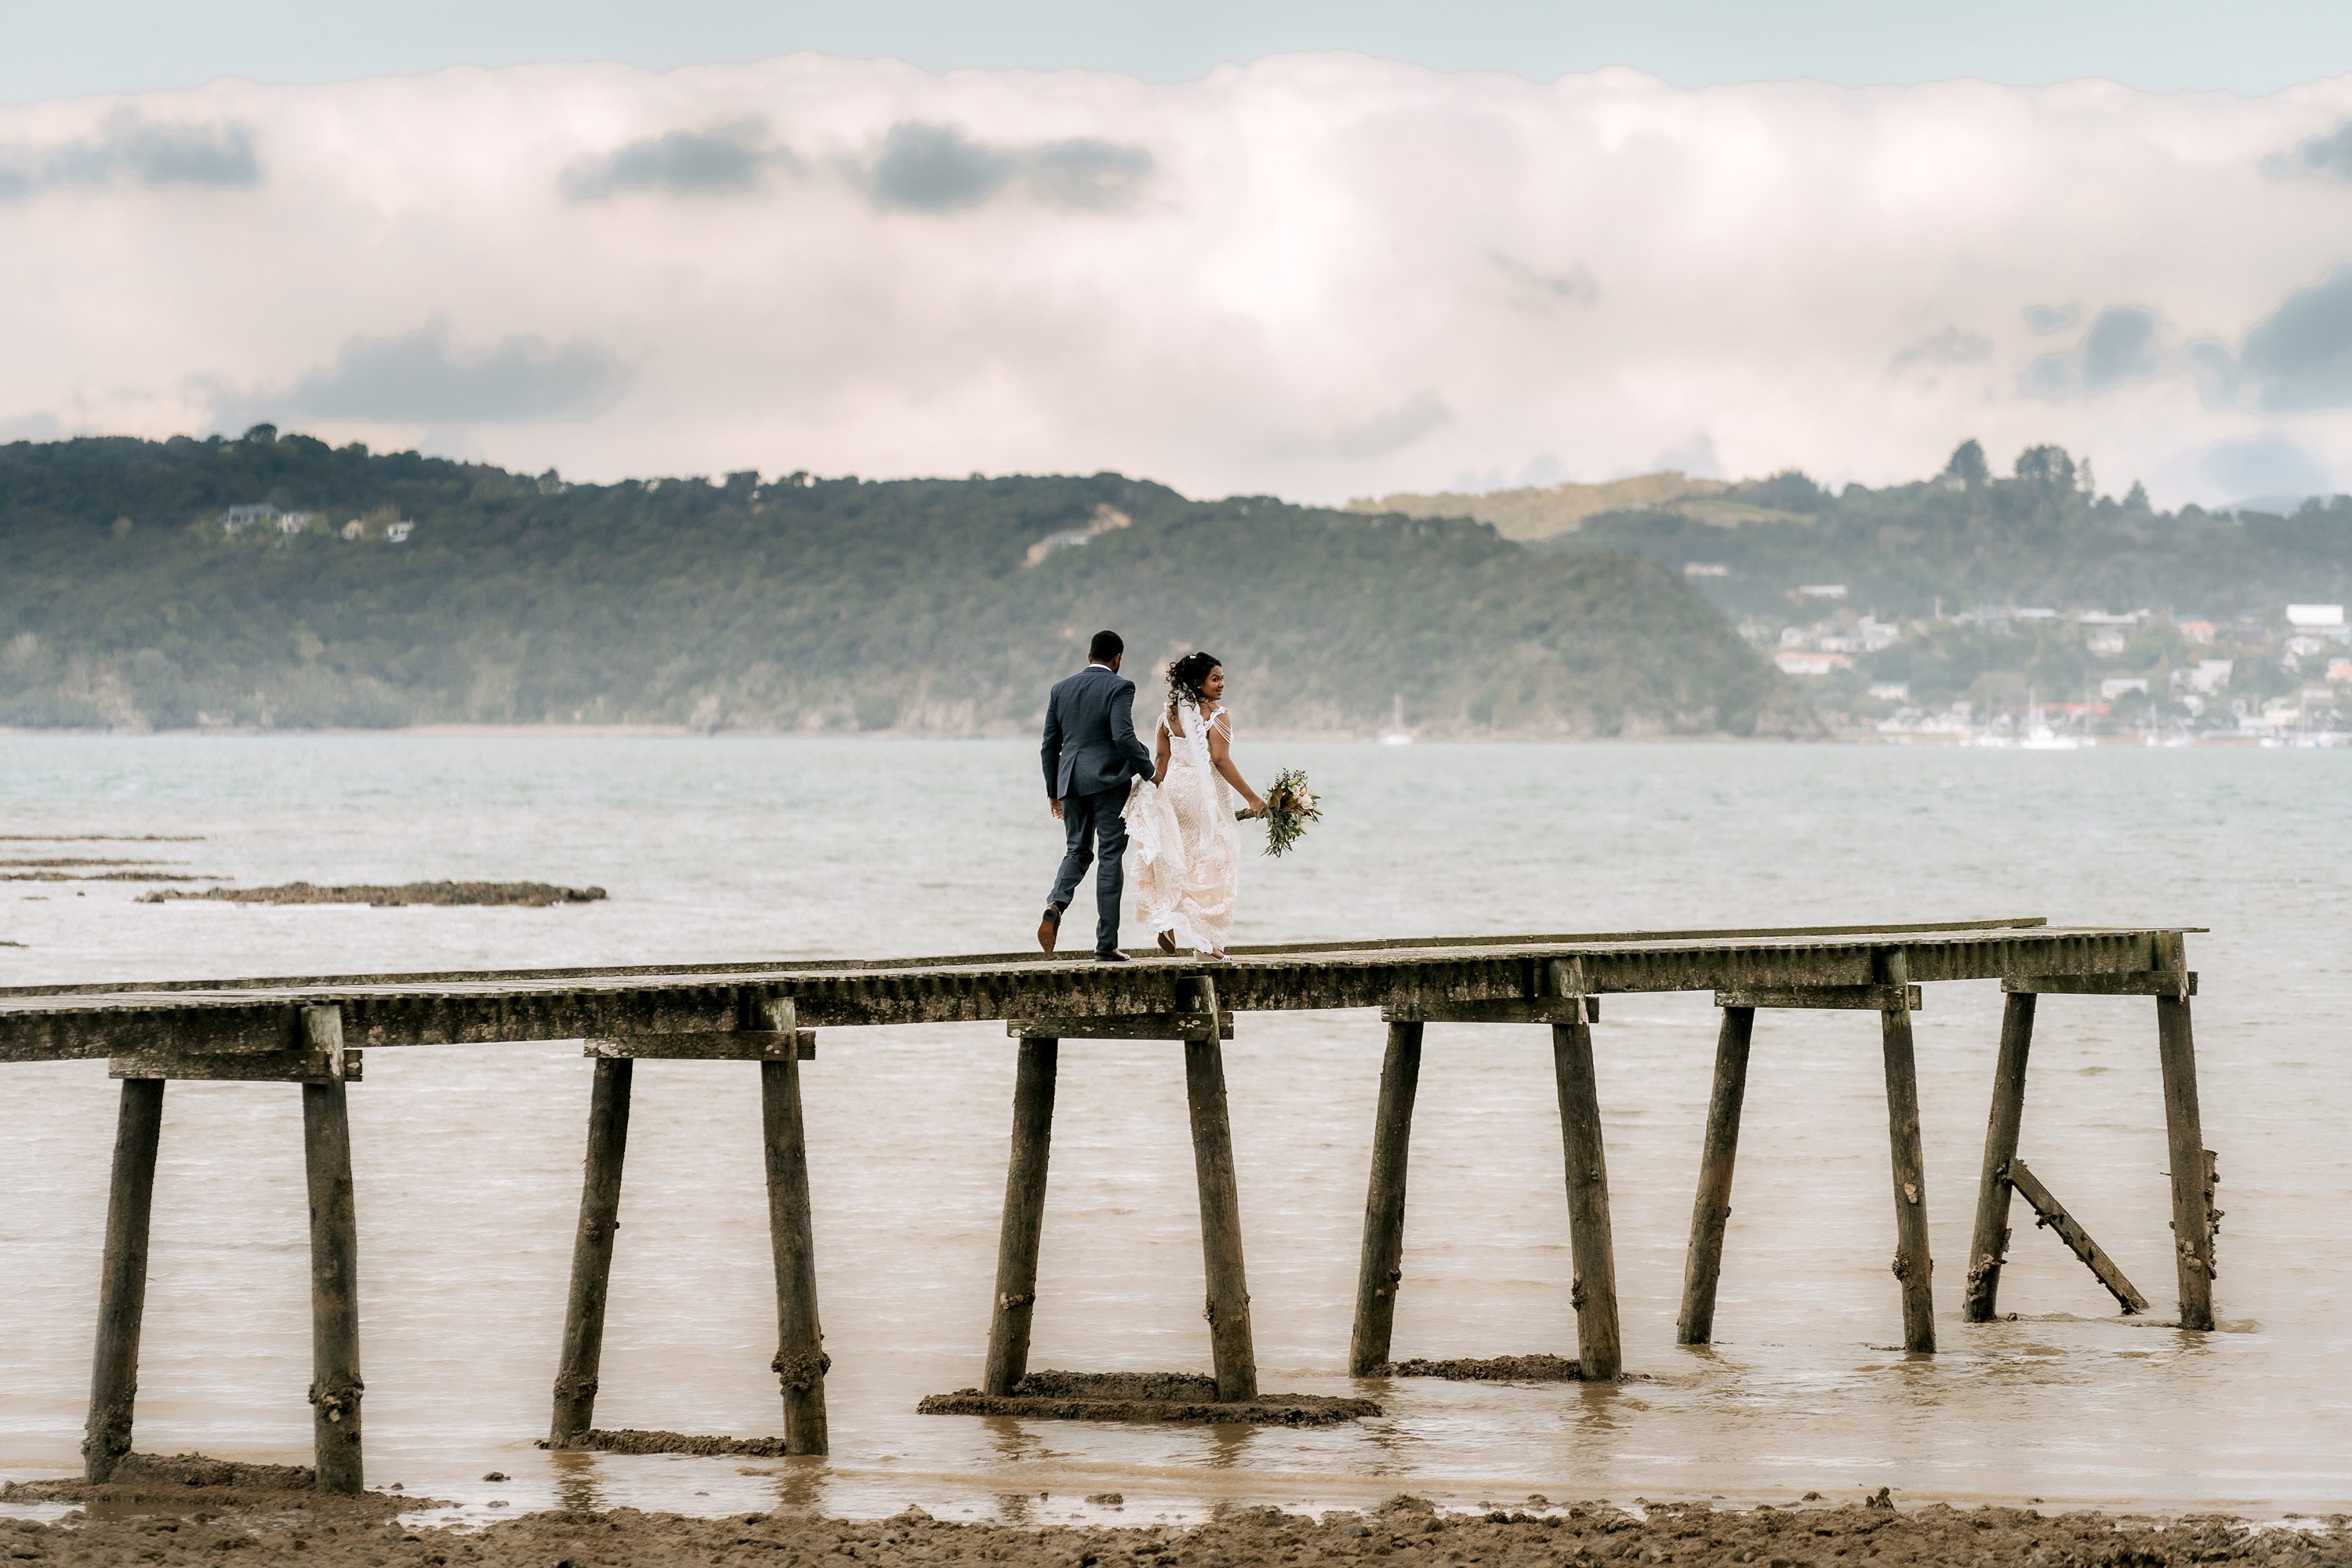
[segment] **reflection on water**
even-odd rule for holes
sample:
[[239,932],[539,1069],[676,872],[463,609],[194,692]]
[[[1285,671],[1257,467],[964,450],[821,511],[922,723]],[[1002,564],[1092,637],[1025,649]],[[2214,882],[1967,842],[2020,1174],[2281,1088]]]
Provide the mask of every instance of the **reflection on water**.
[[[985,1342],[1013,1061],[1001,1025],[832,1032],[804,1073],[835,1454],[828,1462],[539,1452],[562,1312],[590,1075],[574,1045],[374,1051],[353,1094],[371,1477],[488,1519],[488,1505],[773,1510],[1151,1522],[1238,1501],[1357,1507],[1406,1487],[1444,1500],[1895,1495],[2314,1510],[2352,1491],[2352,1337],[2336,1308],[2352,1260],[2341,1026],[2352,991],[2345,947],[2352,757],[2319,752],[2019,753],[1706,746],[1372,748],[1244,741],[1245,767],[1304,766],[1328,816],[1297,857],[1249,865],[1237,940],[2006,916],[2191,924],[2207,1141],[2221,1156],[2221,1331],[2206,1336],[2117,1318],[2098,1285],[2021,1207],[2000,1323],[1964,1326],[1957,1310],[2000,1003],[1991,984],[1931,987],[1917,1033],[1942,1354],[1901,1353],[1875,1017],[1770,1013],[1759,1021],[1714,1348],[1677,1348],[1673,1330],[1716,1025],[1706,996],[1613,997],[1596,1030],[1630,1380],[1622,1388],[1368,1381],[1387,1414],[1341,1429],[1187,1429],[915,1416],[918,1397],[976,1383]],[[782,741],[115,740],[0,736],[0,814],[8,833],[204,833],[136,852],[244,881],[529,878],[610,888],[609,903],[544,910],[139,906],[136,884],[0,883],[0,981],[1000,950],[1024,942],[1057,851],[1025,745]],[[299,1096],[267,1085],[173,1084],[166,1102],[139,1413],[142,1448],[282,1461],[307,1457],[309,1348]],[[598,1425],[746,1434],[778,1431],[756,1072],[742,1064],[647,1063],[638,1074]],[[1419,1100],[1395,1352],[1403,1357],[1574,1351],[1559,1135],[1543,1029],[1432,1026]],[[1033,1365],[1086,1370],[1206,1368],[1200,1254],[1179,1054],[1151,1043],[1065,1044]],[[1263,1386],[1341,1394],[1381,1029],[1370,1015],[1245,1016],[1226,1059]],[[0,1476],[77,1468],[114,1102],[101,1065],[0,1067]],[[2042,1003],[2022,1152],[2165,1315],[2173,1288],[2152,1008],[2144,1001],[2052,997]]]

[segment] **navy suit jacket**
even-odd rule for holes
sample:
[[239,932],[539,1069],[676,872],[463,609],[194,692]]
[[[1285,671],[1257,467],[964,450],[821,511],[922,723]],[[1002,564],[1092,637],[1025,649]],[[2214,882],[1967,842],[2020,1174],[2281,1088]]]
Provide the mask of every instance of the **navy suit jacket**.
[[1090,664],[1087,668],[1056,683],[1050,691],[1042,745],[1043,771],[1049,795],[1055,800],[1125,788],[1131,778],[1151,778],[1157,771],[1154,756],[1137,737],[1132,721],[1134,683],[1104,668]]

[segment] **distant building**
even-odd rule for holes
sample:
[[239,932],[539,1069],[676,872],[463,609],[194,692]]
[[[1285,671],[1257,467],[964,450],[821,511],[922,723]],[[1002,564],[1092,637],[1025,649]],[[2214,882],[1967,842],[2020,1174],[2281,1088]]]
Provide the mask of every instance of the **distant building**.
[[1842,600],[1847,596],[1848,585],[1842,584],[1800,585],[1797,591],[1801,596],[1831,600]]
[[2188,619],[2175,623],[2176,629],[2185,641],[2195,644],[2210,645],[2217,639],[2218,628],[2215,623],[2202,619]]
[[2026,621],[2052,621],[2060,618],[2060,612],[2054,608],[2040,607],[2022,607],[2014,609],[2010,612],[2011,618]]
[[408,520],[401,520],[386,523],[384,531],[384,537],[387,542],[397,544],[407,541],[415,526],[415,521]]
[[1727,563],[1692,561],[1684,563],[1683,574],[1687,578],[1727,578],[1731,575],[1730,569]]
[[346,521],[338,531],[341,538],[349,541],[355,541],[363,537],[364,526],[361,520],[354,518]]
[[282,535],[289,537],[304,531],[317,515],[309,511],[289,511],[279,514],[277,519],[277,525]]
[[272,521],[278,513],[272,503],[262,502],[231,506],[225,510],[222,519],[223,532],[233,535],[250,526]]
[[2344,605],[2289,604],[2285,611],[2287,623],[2293,626],[2304,628],[2338,628],[2346,626],[2346,613]]
[[1873,682],[1868,688],[1868,695],[1874,699],[1899,702],[1907,701],[1909,697],[1907,682]]
[[2352,684],[2352,658],[2338,658],[2330,661],[2326,673],[2326,679],[2333,685]]
[[2147,677],[2134,678],[2108,678],[2101,681],[2100,689],[2102,700],[2110,700],[2127,693],[2146,695],[2150,685]]
[[2176,672],[2175,682],[2199,693],[2210,693],[2228,687],[2232,676],[2234,661],[2228,659],[2205,658],[2190,668]]
[[2112,626],[2094,626],[2085,635],[2084,645],[2087,651],[2096,657],[2110,658],[2123,654],[2128,643],[2127,634],[2122,628]]
[[1853,660],[1850,654],[1832,651],[1783,647],[1773,654],[1774,662],[1784,674],[1802,677],[1822,677],[1853,668]]

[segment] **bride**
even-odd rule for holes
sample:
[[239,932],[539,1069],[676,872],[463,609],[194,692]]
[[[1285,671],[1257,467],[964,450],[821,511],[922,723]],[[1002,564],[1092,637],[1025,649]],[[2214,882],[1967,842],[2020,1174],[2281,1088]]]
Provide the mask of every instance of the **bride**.
[[1135,783],[1123,815],[1138,850],[1137,913],[1164,952],[1175,953],[1179,937],[1205,956],[1222,959],[1235,908],[1240,853],[1234,795],[1247,800],[1249,816],[1264,816],[1266,803],[1244,780],[1231,760],[1232,721],[1222,703],[1225,680],[1221,664],[1210,654],[1196,651],[1173,661],[1166,670],[1170,700],[1156,730],[1156,777]]

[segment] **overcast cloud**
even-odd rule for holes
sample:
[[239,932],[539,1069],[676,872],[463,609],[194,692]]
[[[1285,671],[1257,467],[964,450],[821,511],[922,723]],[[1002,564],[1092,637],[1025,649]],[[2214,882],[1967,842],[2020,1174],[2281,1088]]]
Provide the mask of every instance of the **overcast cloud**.
[[2352,78],[2263,98],[1966,83],[1863,91],[1804,82],[1684,90],[1622,70],[1538,82],[1307,54],[1160,86],[1114,74],[956,71],[805,56],[658,74],[610,66],[537,66],[295,89],[223,83],[195,92],[0,110],[0,431],[199,432],[260,419],[387,448],[422,441],[574,478],[800,468],[868,476],[1125,469],[1203,494],[1275,492],[1315,500],[1441,486],[1466,472],[1605,479],[1663,458],[1740,475],[1800,465],[1832,484],[1922,476],[1973,435],[2002,467],[2024,445],[2053,440],[2091,457],[2106,484],[2210,501],[2254,470],[2352,484]]

